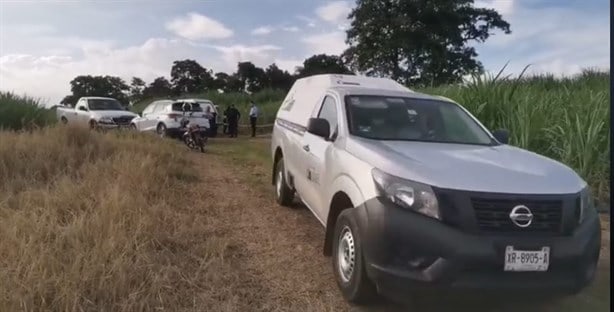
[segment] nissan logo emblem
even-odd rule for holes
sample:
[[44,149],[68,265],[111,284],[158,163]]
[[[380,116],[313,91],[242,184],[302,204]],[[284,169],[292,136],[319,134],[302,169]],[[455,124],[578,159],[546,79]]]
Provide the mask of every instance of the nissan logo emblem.
[[531,224],[533,220],[533,215],[529,208],[523,205],[518,205],[513,208],[510,213],[509,216],[512,222],[517,226],[523,228],[529,227]]

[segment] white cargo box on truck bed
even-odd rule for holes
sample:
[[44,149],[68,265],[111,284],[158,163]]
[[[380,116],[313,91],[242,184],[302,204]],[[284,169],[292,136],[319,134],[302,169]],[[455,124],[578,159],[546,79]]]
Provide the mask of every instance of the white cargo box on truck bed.
[[324,97],[327,90],[339,87],[346,88],[350,88],[354,87],[364,89],[368,89],[390,91],[413,92],[412,90],[391,79],[351,75],[322,74],[324,75],[316,75],[299,79],[295,82],[282,103],[276,117],[296,124],[305,127],[309,118],[312,114],[313,110]]

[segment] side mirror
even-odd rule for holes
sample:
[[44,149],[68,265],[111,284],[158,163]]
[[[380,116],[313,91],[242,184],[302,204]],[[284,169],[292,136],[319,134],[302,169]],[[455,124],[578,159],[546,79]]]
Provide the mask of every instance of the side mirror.
[[495,139],[501,143],[504,144],[508,144],[509,142],[509,131],[504,129],[500,129],[496,130],[492,133]]
[[329,139],[330,135],[330,126],[329,122],[325,119],[319,118],[310,118],[308,123],[307,132],[323,138],[327,140]]
[[80,105],[79,110],[84,111],[88,111],[88,109],[86,107],[82,106],[81,107]]

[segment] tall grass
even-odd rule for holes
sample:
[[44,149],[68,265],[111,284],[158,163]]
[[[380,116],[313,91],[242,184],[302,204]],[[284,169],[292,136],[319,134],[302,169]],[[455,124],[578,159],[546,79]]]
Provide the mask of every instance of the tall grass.
[[596,193],[604,202],[609,202],[610,160],[610,115],[609,72],[587,71],[575,77],[558,78],[548,75],[525,77],[509,77],[493,76],[482,79],[478,79],[465,86],[450,86],[421,90],[426,93],[446,96],[458,102],[470,111],[490,129],[506,128],[511,131],[510,144],[524,148],[560,161],[570,166],[589,182]]
[[[194,197],[192,191],[199,178],[192,173],[193,163],[170,142],[161,142],[158,138],[132,133],[102,135],[85,129],[56,126],[37,131],[26,132],[0,131],[0,311],[138,311],[211,309],[233,301],[232,284],[233,274],[224,258],[227,248],[226,239],[206,235],[213,232],[211,208],[198,204],[199,197]],[[201,195],[208,196],[204,186],[197,184]]]
[[51,111],[42,107],[37,99],[26,96],[20,96],[13,93],[0,91],[0,129],[19,130],[25,128],[40,127],[55,123],[55,117]]

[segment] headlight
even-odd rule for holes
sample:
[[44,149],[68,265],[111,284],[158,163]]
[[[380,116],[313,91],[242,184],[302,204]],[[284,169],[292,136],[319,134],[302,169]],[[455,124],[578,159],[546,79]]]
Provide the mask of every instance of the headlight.
[[110,117],[102,117],[98,120],[101,122],[106,123],[112,123],[114,122],[112,118]]
[[431,187],[425,184],[407,180],[387,174],[378,169],[374,168],[372,174],[376,187],[381,196],[384,196],[399,206],[422,214],[436,219],[441,220],[437,199]]
[[579,212],[578,213],[578,224],[582,223],[586,214],[589,210],[590,209],[595,209],[594,202],[590,189],[587,185],[581,192]]

